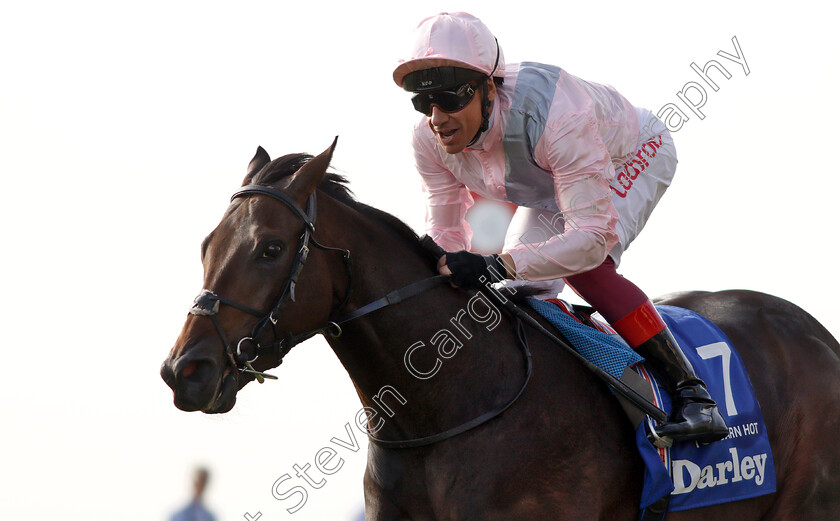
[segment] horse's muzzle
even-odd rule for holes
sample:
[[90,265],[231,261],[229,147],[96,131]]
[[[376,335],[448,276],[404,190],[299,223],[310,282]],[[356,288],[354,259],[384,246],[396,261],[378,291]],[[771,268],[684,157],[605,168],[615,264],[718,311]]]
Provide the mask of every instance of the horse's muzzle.
[[161,376],[165,383],[173,390],[175,407],[185,411],[202,411],[208,413],[220,413],[229,411],[235,403],[237,387],[236,372],[225,367],[224,359],[207,353],[210,347],[199,344],[178,355],[171,355],[161,366]]

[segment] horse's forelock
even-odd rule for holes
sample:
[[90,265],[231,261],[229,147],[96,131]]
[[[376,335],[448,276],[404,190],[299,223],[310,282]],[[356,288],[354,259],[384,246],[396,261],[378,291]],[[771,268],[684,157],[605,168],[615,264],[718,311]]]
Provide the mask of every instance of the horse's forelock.
[[[285,155],[271,161],[252,176],[244,178],[243,185],[251,184],[256,185],[270,186],[280,189],[284,188],[278,185],[284,180],[290,177],[308,162],[313,159],[313,155],[299,153]],[[344,176],[328,171],[319,185],[319,189],[344,202],[356,202],[351,191],[347,185],[348,181]]]
[[248,177],[244,180],[243,185],[248,184],[268,186],[273,185],[297,172],[303,165],[314,157],[308,154],[287,154],[271,161],[265,165],[252,176]]

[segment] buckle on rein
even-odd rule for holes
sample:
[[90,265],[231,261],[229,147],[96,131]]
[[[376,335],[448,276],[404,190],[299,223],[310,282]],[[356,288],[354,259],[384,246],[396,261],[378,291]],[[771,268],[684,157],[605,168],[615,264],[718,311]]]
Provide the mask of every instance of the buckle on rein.
[[[259,354],[258,355],[259,344],[251,337],[244,337],[239,340],[236,347],[235,360],[237,363],[237,368],[240,372],[254,375],[259,384],[263,384],[266,378],[276,380],[279,378],[275,376],[267,373],[258,371],[252,366],[252,362],[258,358]],[[250,359],[246,358],[248,354],[244,353],[242,349],[242,343],[249,340],[255,347],[254,354]],[[246,367],[239,367],[240,363]]]

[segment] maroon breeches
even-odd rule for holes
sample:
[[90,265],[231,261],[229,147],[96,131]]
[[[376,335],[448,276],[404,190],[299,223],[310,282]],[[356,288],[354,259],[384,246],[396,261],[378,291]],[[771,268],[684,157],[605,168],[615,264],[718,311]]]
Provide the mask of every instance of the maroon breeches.
[[565,278],[566,283],[582,298],[601,313],[601,314],[632,347],[636,347],[664,329],[665,325],[645,293],[632,282],[616,272],[616,265],[609,255],[600,266],[592,270]]

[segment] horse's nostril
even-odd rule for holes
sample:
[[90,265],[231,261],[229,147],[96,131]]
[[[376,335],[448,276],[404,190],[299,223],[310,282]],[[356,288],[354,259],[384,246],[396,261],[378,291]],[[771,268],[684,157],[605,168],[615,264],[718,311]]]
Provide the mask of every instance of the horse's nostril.
[[216,364],[209,360],[194,360],[188,362],[185,366],[176,373],[180,381],[189,384],[206,384],[216,377]]
[[192,362],[184,368],[182,372],[182,377],[187,378],[189,378],[195,371],[197,367],[197,362]]

